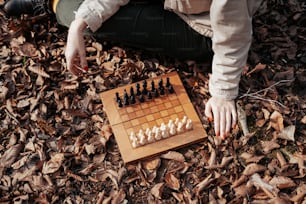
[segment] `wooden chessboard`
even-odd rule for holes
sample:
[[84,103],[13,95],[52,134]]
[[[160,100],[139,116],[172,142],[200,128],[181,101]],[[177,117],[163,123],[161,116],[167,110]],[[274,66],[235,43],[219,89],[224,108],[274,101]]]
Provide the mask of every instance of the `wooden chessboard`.
[[[133,162],[145,158],[150,157],[169,150],[178,148],[189,144],[198,142],[206,137],[207,135],[195,110],[186,92],[177,72],[173,72],[151,79],[147,79],[148,85],[148,89],[150,89],[150,81],[154,81],[156,85],[161,78],[166,82],[166,78],[169,77],[171,85],[173,86],[175,93],[169,94],[148,100],[142,103],[138,101],[135,104],[119,107],[116,101],[116,92],[122,95],[125,90],[129,91],[131,86],[135,87],[136,83],[126,85],[126,86],[116,88],[102,93],[101,98],[108,118],[121,153],[121,155],[125,163]],[[159,126],[163,123],[167,124],[170,119],[174,121],[177,118],[182,118],[186,116],[192,120],[193,128],[191,130],[151,143],[135,148],[132,147],[129,137],[132,131],[136,133],[141,129],[145,130],[154,126]],[[143,82],[137,82],[140,84]]]

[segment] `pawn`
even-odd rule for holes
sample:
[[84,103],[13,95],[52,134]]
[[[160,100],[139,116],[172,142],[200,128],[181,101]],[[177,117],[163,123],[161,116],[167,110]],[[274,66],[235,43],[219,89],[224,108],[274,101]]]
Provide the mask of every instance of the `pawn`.
[[186,125],[188,117],[187,119],[187,116],[184,116],[181,122],[182,122],[183,126]]
[[145,95],[146,95],[148,91],[147,88],[147,82],[145,79],[143,82],[143,87],[142,94]]
[[163,79],[161,78],[158,83],[158,87],[159,89],[163,88]]
[[131,104],[135,104],[136,102],[135,95],[131,95],[130,98],[130,102]]
[[126,97],[124,97],[124,104],[125,106],[129,105],[129,100],[128,96]]
[[160,95],[164,95],[165,93],[164,87],[160,87],[159,89],[160,91]]
[[154,140],[153,131],[150,130],[147,135],[147,139],[148,143],[150,143],[154,142]]
[[192,120],[190,119],[188,119],[186,125],[186,130],[191,130],[193,127]]
[[151,82],[151,92],[154,92],[155,90],[155,84],[153,80]]
[[117,103],[119,99],[120,101],[120,97],[118,92],[115,93],[116,99]]
[[177,126],[177,132],[179,133],[181,133],[185,130],[184,129],[183,127],[184,127],[182,122],[179,122]]
[[119,108],[123,107],[122,101],[120,97],[117,101],[118,105]]
[[158,90],[156,88],[154,91],[154,96],[156,99],[159,95]]
[[142,103],[145,101],[144,96],[141,94],[139,97],[139,101]]
[[135,95],[134,90],[134,89],[131,85],[130,90],[130,96],[131,96]]
[[174,93],[174,89],[172,85],[171,84],[167,87],[170,94],[173,94]]
[[169,132],[171,136],[174,136],[176,133],[176,126],[173,124],[170,128]]
[[167,88],[171,85],[170,80],[170,78],[168,76],[166,79],[166,84],[165,85]]
[[152,99],[152,93],[150,92],[147,93],[147,98],[150,99]]
[[140,86],[140,84],[138,83],[136,83],[136,95],[139,96],[141,95]]
[[155,138],[156,140],[160,140],[161,138],[161,132],[159,128],[156,128],[155,131]]

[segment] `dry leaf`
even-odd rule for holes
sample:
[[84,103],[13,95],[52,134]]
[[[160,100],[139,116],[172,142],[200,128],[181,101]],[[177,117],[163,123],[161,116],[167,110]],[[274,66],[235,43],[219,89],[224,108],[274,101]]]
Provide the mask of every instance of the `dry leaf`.
[[283,118],[281,114],[277,111],[275,111],[271,114],[270,119],[270,126],[276,130],[277,131],[281,131],[284,127],[283,122]]
[[62,163],[64,160],[64,154],[62,153],[56,153],[55,155],[51,156],[51,159],[43,164],[42,173],[47,174],[53,173],[57,171],[61,167]]
[[275,142],[277,141],[261,141],[261,143],[262,149],[265,154],[267,154],[271,152],[271,150],[279,148],[281,146],[277,143]]
[[255,173],[256,173],[266,170],[266,167],[263,166],[255,163],[250,163],[252,164],[248,164],[242,173],[243,175],[250,176],[254,174]]
[[179,179],[178,179],[171,173],[167,173],[165,176],[165,180],[168,187],[174,190],[179,190],[180,188],[180,183]]
[[161,158],[166,159],[180,161],[180,162],[184,162],[185,160],[184,156],[180,153],[175,151],[168,151],[168,152],[162,155],[161,154]]
[[164,186],[164,183],[158,183],[154,185],[150,192],[154,197],[158,199],[162,199],[162,194]]
[[291,141],[295,141],[294,135],[295,133],[295,128],[297,128],[293,125],[289,125],[291,126],[288,126],[283,129],[279,132],[278,137],[279,138]]
[[154,158],[156,159],[144,161],[143,164],[144,169],[149,170],[155,170],[160,166],[161,162],[162,161],[158,158]]
[[105,137],[108,142],[109,139],[112,135],[113,134],[112,129],[110,125],[103,125],[102,128],[101,132],[103,137]]
[[280,189],[295,187],[296,185],[293,180],[287,177],[281,176],[275,176],[268,182],[272,185],[275,186]]
[[41,65],[36,64],[32,61],[30,65],[29,64],[28,69],[32,72],[37,74],[46,78],[50,78],[50,75],[44,71],[42,67],[41,66]]
[[261,177],[256,173],[252,175],[250,181],[252,184],[258,188],[259,188],[264,191],[267,195],[268,196],[271,198],[275,198],[276,197],[279,190],[266,182],[263,179],[262,181]]

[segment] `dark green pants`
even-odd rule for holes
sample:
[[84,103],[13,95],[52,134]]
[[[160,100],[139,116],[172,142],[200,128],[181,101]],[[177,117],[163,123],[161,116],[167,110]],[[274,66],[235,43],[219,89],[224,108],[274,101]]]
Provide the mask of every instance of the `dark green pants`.
[[[108,40],[126,45],[164,54],[183,60],[191,59],[189,60],[206,61],[211,60],[212,56],[211,40],[195,31],[191,28],[178,16],[174,13],[163,9],[163,5],[161,1],[150,1],[140,3],[132,1],[127,5],[120,8],[118,12],[106,21],[99,30],[94,33],[89,33],[100,40]],[[74,18],[74,13],[82,2],[82,0],[62,0],[58,3],[56,16],[59,23],[68,27]]]

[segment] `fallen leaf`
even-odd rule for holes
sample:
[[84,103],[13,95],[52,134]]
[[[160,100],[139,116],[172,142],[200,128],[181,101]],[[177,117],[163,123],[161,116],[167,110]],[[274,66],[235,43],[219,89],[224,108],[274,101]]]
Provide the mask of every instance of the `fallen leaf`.
[[283,118],[281,114],[282,113],[277,112],[279,111],[275,111],[271,114],[270,119],[270,126],[276,130],[277,131],[282,131],[280,130],[284,129]]
[[161,158],[170,160],[174,160],[182,162],[186,161],[185,160],[184,156],[180,153],[175,151],[168,151],[168,152],[162,155],[161,154]]
[[296,127],[293,125],[289,125],[291,126],[288,126],[283,129],[279,132],[278,137],[279,138],[291,141],[295,141],[295,140],[294,136]]
[[158,199],[162,199],[162,194],[164,186],[164,183],[159,183],[155,184],[152,188],[150,192],[152,195]]
[[158,158],[156,158],[152,160],[147,160],[143,162],[143,165],[144,169],[149,170],[155,170],[160,166],[161,162],[162,161]]
[[103,125],[102,128],[101,132],[103,137],[105,137],[107,141],[108,141],[112,134],[113,134],[112,129],[110,125]]
[[272,185],[275,186],[280,189],[295,187],[296,185],[293,180],[287,177],[281,176],[275,176],[268,182]]
[[179,179],[178,179],[171,173],[167,173],[165,176],[165,180],[168,187],[174,190],[179,190],[180,188],[180,183]]
[[265,168],[267,167],[254,163],[250,163],[252,164],[248,164],[242,173],[243,175],[250,176],[256,173],[261,172],[267,169]]
[[51,156],[51,159],[43,164],[42,173],[46,174],[50,174],[55,172],[60,169],[61,166],[63,161],[64,161],[64,154],[62,153],[56,153],[55,155]]
[[271,151],[271,150],[279,148],[280,146],[276,141],[270,140],[272,141],[261,141],[262,151],[266,154],[270,153]]

